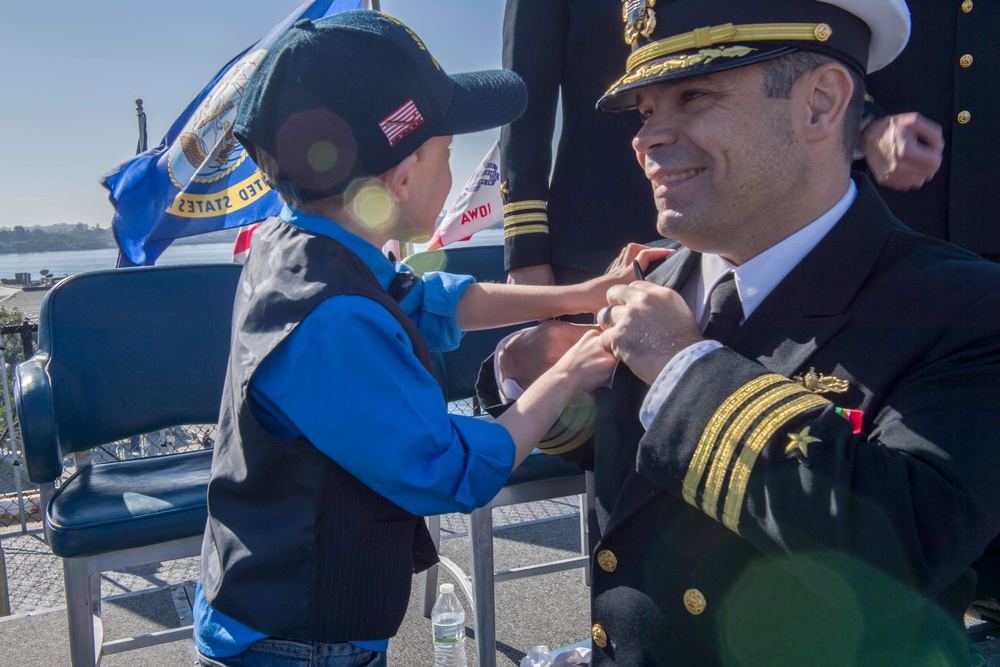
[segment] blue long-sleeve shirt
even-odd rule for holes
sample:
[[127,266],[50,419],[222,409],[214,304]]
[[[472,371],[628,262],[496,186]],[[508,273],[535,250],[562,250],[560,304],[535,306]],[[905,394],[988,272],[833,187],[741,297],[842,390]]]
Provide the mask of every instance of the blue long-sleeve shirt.
[[[315,308],[277,348],[263,360],[251,380],[249,390],[254,417],[273,434],[286,439],[306,438],[317,448],[378,493],[417,516],[471,510],[486,503],[501,489],[513,467],[514,445],[506,428],[449,412],[436,382],[413,353],[409,338],[392,315],[377,303],[360,296],[342,295],[328,299]],[[462,335],[456,323],[456,307],[473,278],[431,271],[425,275],[399,304],[421,329],[431,351],[447,351],[456,348]],[[202,653],[215,657],[234,655],[265,636],[211,608],[198,585],[194,607],[196,643]],[[307,230],[334,238],[360,257],[387,289],[401,265],[394,266],[377,248],[325,218],[285,208],[282,218]],[[387,640],[355,643],[367,649],[385,651]]]

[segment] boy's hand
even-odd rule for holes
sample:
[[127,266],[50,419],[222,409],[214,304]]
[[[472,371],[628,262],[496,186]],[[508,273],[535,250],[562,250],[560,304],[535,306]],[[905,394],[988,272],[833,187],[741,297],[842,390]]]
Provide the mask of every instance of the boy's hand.
[[622,249],[619,255],[606,272],[610,275],[621,275],[630,277],[623,281],[628,282],[635,278],[632,268],[633,261],[638,262],[641,269],[645,274],[650,264],[672,254],[675,250],[668,248],[651,248],[641,244],[630,243]]
[[675,251],[669,248],[651,248],[640,244],[630,243],[621,252],[618,257],[605,275],[580,284],[584,291],[585,301],[590,305],[580,312],[590,312],[595,313],[607,304],[607,293],[610,288],[616,285],[626,285],[638,279],[632,263],[637,263],[643,272],[647,270],[650,264],[666,257]]
[[576,389],[588,393],[609,383],[618,360],[602,346],[600,335],[596,328],[586,327],[581,337],[556,363],[552,370],[559,372],[564,372],[572,381]]

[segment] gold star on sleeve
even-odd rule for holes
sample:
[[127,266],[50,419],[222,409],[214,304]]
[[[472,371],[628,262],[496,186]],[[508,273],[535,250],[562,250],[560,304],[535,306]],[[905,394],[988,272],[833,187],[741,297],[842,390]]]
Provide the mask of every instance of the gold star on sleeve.
[[822,441],[820,439],[809,435],[811,427],[807,426],[798,433],[788,433],[789,442],[785,450],[785,454],[791,454],[799,450],[803,456],[808,457],[808,444]]

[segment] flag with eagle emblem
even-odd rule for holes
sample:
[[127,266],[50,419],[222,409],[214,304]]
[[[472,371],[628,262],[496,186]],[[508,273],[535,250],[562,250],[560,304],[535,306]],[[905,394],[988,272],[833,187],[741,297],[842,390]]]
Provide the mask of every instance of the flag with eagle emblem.
[[300,19],[316,19],[343,11],[363,8],[363,0],[307,0],[287,16],[264,37],[225,65],[173,123],[159,146],[143,152],[113,170],[103,181],[115,210],[113,230],[120,249],[118,266],[152,265],[174,239],[253,223],[275,214],[281,210],[280,198],[263,181],[257,168],[232,133],[232,128],[246,84],[260,60],[279,37]]

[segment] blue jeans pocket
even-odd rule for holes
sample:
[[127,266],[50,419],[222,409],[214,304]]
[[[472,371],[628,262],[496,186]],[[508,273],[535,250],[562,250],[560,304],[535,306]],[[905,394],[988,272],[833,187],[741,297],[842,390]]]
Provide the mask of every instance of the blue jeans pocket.
[[199,662],[204,667],[387,667],[386,657],[384,653],[370,651],[348,643],[310,643],[268,638],[252,643],[247,650],[239,654],[223,658],[210,658],[199,653]]

